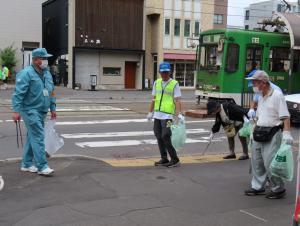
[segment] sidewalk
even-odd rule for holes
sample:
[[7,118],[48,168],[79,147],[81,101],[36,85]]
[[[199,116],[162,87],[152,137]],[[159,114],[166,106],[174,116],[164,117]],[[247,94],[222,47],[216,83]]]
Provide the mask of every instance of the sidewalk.
[[20,225],[25,226],[62,225],[117,226],[121,225],[132,226],[141,225],[146,226],[150,225],[169,226],[241,226],[260,225],[281,226],[290,225],[294,204],[294,183],[287,184],[288,195],[285,199],[277,200],[267,200],[264,196],[254,197],[244,196],[243,191],[249,186],[250,178],[248,171],[248,165],[240,161],[229,161],[216,163],[184,164],[180,167],[171,169],[150,167],[113,167],[102,161],[80,157],[50,158],[50,165],[56,170],[53,177],[43,177],[35,174],[18,171],[19,163],[15,162],[0,162],[0,171],[5,181],[5,187],[0,193],[0,225]]
[[[61,86],[56,86],[55,89],[56,89],[57,99],[69,100],[73,100],[86,99],[91,101],[104,100],[112,101],[121,100],[121,101],[128,100],[141,100],[150,101],[151,97],[151,90],[101,90],[93,91],[79,90],[75,90]],[[182,100],[188,100],[192,101],[196,103],[196,100],[194,94],[194,90],[182,90]],[[7,90],[0,90],[0,97],[1,95],[0,101],[3,99],[10,99],[14,88],[14,86],[10,84]]]

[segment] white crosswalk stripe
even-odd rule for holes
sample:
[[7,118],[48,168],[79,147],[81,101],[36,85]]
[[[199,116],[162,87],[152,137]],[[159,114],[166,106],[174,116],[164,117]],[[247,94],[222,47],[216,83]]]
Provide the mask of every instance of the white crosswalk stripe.
[[[66,134],[61,134],[62,137],[69,139],[92,138],[98,138],[117,137],[122,137],[141,136],[149,136],[154,134],[154,132],[152,131],[135,131],[133,132],[118,132],[100,133],[84,133]],[[185,132],[188,134],[208,133],[210,131],[203,129],[190,129]]]
[[[58,126],[64,126],[81,125],[85,125],[104,124],[116,124],[135,123],[143,123],[148,122],[147,119],[121,119],[119,120],[100,120],[82,121],[57,121],[56,124]],[[215,120],[196,120],[192,121],[186,121],[186,124],[199,123],[213,122]],[[7,122],[15,122],[12,120],[0,120],[0,123]],[[24,121],[22,120],[21,120],[22,122]],[[150,121],[149,123],[151,123]]]
[[[81,148],[94,148],[117,147],[133,146],[144,145],[153,145],[157,144],[153,131],[147,130],[149,131],[136,131],[114,132],[92,133],[89,132],[85,133],[64,133],[60,135],[65,139],[74,140],[75,145]],[[57,122],[56,125],[60,128],[59,126],[67,126],[102,124],[120,124],[143,123],[147,123],[146,119],[122,119],[118,120],[105,120],[83,121],[71,121]],[[188,137],[186,141],[187,144],[204,143],[209,143],[209,136],[210,131],[206,129],[200,128],[195,129],[186,129],[187,136],[200,134],[196,139]],[[195,121],[187,121],[186,124],[199,123],[206,123],[214,120],[197,120]],[[214,142],[219,142],[223,141],[226,137],[220,137],[212,141]],[[98,138],[98,140],[90,140],[94,138]],[[149,123],[152,125],[152,123],[148,122]]]
[[64,112],[81,111],[130,111],[130,109],[126,108],[118,108],[110,106],[78,106],[76,107],[59,107],[55,110],[58,112]]
[[[101,147],[107,147],[126,146],[133,146],[151,144],[157,144],[157,141],[154,139],[148,139],[146,140],[131,140],[111,141],[106,141],[86,142],[80,142],[76,143],[76,145],[83,148],[88,147],[92,148]],[[187,138],[186,141],[187,144],[198,143],[208,143],[209,141],[209,137],[201,137],[204,139],[193,139]],[[222,141],[222,138],[224,137],[221,137],[217,139],[214,139],[214,141]]]

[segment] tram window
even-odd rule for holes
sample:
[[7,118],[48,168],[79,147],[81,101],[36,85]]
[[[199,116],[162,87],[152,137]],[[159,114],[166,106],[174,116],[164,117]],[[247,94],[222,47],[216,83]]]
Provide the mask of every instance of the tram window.
[[220,67],[222,62],[222,52],[218,52],[217,49],[217,45],[208,45],[206,46],[201,46],[200,61],[200,68],[203,69],[217,69],[217,71]]
[[270,71],[275,72],[288,72],[290,67],[290,59],[289,54],[290,56],[290,50],[287,48],[281,48],[277,47],[279,48],[272,48],[270,51],[270,61],[269,65]]
[[235,44],[230,44],[229,43],[227,52],[226,67],[226,71],[229,72],[234,72],[238,70],[239,60],[239,45]]
[[260,69],[261,67],[261,58],[262,51],[260,47],[248,47],[246,53],[246,74],[250,73],[254,68],[254,64],[256,69]]
[[300,55],[300,51],[298,50],[294,50],[294,54],[293,65],[293,72],[298,72],[299,68]]

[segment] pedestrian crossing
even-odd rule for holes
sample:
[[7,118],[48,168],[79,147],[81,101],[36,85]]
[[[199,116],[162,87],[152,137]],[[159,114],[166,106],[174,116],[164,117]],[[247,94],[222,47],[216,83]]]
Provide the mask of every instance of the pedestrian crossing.
[[[153,149],[152,145],[158,145],[153,130],[153,122],[149,122],[147,119],[139,118],[120,119],[96,120],[92,120],[88,117],[82,117],[78,120],[74,120],[74,118],[66,119],[68,118],[60,118],[56,121],[55,126],[56,131],[65,141],[65,147],[61,149],[60,153],[66,151],[69,153],[73,149],[77,153],[91,150],[95,152],[99,151],[103,152],[110,151],[124,150],[128,150],[130,149],[136,151],[142,149],[148,150]],[[197,144],[203,144],[207,145],[210,141],[209,137],[211,124],[215,120],[207,119],[200,119],[196,120],[186,120],[186,132],[187,136],[186,143],[186,147],[191,144],[190,149],[200,150]],[[216,143],[224,141],[227,138],[221,134],[212,140],[212,142]],[[8,124],[13,123],[13,120],[3,120],[2,123]],[[24,122],[20,124],[25,127]],[[11,128],[16,128],[13,124]]]
[[[130,146],[151,145],[156,145],[157,143],[156,139],[155,139],[153,130],[141,130],[140,127],[145,128],[145,122],[148,128],[152,128],[152,123],[144,119],[119,119],[117,120],[105,120],[83,121],[58,121],[56,124],[58,132],[62,127],[66,128],[69,126],[107,124],[110,125],[116,125],[117,128],[119,124],[126,124],[130,125],[134,124],[134,127],[128,127],[128,130],[135,130],[133,131],[115,131],[95,133],[89,132],[84,132],[78,131],[82,127],[78,126],[75,133],[61,133],[62,137],[69,142],[71,142],[76,146],[83,149],[92,148],[124,147]],[[186,131],[187,135],[186,144],[209,143],[209,138],[210,130],[202,128],[194,128],[192,129],[187,129]],[[186,124],[194,124],[209,123],[214,120],[197,120],[193,121],[187,121]],[[214,142],[221,142],[226,138],[221,136],[212,140]],[[143,125],[139,127],[138,125]]]

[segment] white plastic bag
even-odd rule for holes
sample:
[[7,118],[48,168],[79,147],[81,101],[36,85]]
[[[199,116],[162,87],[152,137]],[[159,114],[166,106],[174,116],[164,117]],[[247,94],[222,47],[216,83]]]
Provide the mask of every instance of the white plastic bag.
[[59,137],[59,136],[58,132],[57,134],[54,127],[55,125],[55,120],[47,120],[45,124],[45,147],[46,151],[50,156],[54,154],[56,152],[64,145],[64,141],[63,138]]
[[177,150],[183,147],[186,141],[186,131],[185,122],[183,121],[179,121],[178,124],[173,124],[171,128],[172,133],[171,140],[173,147]]

